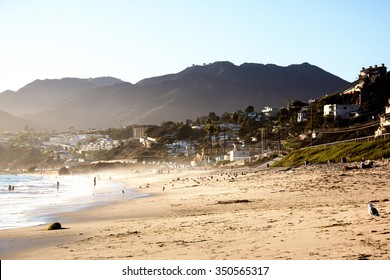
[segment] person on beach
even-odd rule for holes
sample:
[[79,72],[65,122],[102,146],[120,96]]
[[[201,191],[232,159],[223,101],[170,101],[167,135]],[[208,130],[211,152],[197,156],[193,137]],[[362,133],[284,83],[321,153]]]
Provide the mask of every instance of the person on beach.
[[96,187],[96,177],[94,177],[94,187]]
[[59,181],[57,181],[57,190],[59,190]]
[[361,167],[363,170],[365,163],[365,159],[366,158],[362,157],[361,162]]
[[363,156],[361,164],[361,169],[365,169],[373,167],[373,162],[369,160],[366,162],[364,158]]

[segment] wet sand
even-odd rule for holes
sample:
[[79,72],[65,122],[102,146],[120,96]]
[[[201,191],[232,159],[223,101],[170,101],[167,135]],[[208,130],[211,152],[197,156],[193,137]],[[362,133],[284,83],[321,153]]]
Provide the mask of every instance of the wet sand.
[[[70,213],[59,214],[58,220],[65,229],[45,232],[45,226],[5,230],[0,231],[0,259],[36,259],[40,260],[95,259],[112,259],[207,260],[241,259],[300,260],[321,260],[361,259],[390,260],[390,185],[390,166],[387,161],[375,162],[374,168],[343,171],[341,164],[304,166],[296,168],[243,167],[184,170],[160,174],[144,171],[136,179],[123,171],[110,174],[114,179],[126,182],[127,188],[136,188],[138,192],[152,195],[134,200],[123,200],[107,205]],[[381,214],[378,218],[369,216],[366,205],[372,201]]]

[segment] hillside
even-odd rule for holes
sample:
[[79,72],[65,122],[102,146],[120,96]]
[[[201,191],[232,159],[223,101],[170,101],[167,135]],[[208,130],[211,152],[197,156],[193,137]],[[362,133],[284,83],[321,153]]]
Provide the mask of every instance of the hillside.
[[0,129],[6,131],[23,130],[27,128],[31,128],[34,127],[40,129],[46,129],[36,123],[35,123],[30,120],[23,119],[23,118],[13,116],[10,114],[4,111],[0,110]]
[[304,164],[305,161],[309,163],[318,163],[337,162],[337,163],[341,162],[341,158],[348,158],[348,162],[359,162],[363,157],[367,160],[377,160],[390,157],[390,140],[379,140],[365,143],[349,143],[339,144],[331,147],[319,146],[321,147],[305,148],[295,150],[290,153],[280,161],[279,161],[273,165],[276,167],[298,166]]
[[[111,119],[111,125],[117,125],[121,121],[125,124],[160,124],[162,120],[183,121],[213,112],[220,114],[224,112],[232,112],[251,105],[260,110],[265,106],[284,106],[288,100],[295,99],[306,101],[311,98],[315,98],[337,90],[345,86],[347,82],[310,64],[294,65],[287,67],[282,67],[274,65],[246,64],[236,66],[228,62],[219,62],[204,66],[193,66],[178,73],[143,80],[135,85],[125,84],[112,88],[106,87],[98,92],[91,90],[79,93],[61,103],[61,108],[69,111],[78,112],[85,107],[85,115],[103,115],[107,118],[102,118],[99,122],[105,123]],[[95,106],[85,106],[89,103]]]
[[78,92],[90,89],[122,82],[116,78],[106,77],[101,77],[99,78],[82,79],[76,78],[72,78],[37,80],[30,83],[15,92],[11,91],[6,91],[0,94],[0,109],[17,116],[39,112],[49,109],[52,105],[56,104]]
[[[49,151],[47,150],[25,145],[26,146],[6,145],[7,146],[0,145],[0,170],[6,170],[31,169],[36,168],[40,169],[49,168],[55,168],[59,169],[60,167],[64,166],[64,162],[53,156],[53,151]],[[100,160],[105,161],[127,159],[134,159],[146,157],[154,155],[152,151],[142,146],[137,140],[133,142],[130,142],[123,146],[107,151],[97,151],[89,155],[92,161],[96,160],[96,161]],[[95,166],[95,165],[89,163],[87,164],[81,164],[77,167],[72,168],[72,170],[77,170],[84,169],[85,172],[88,169],[109,166],[115,166],[115,164],[109,164],[105,165],[103,164]]]
[[306,63],[284,67],[268,64],[269,65],[247,63],[237,66],[229,62],[217,62],[206,65],[189,67],[178,73],[149,78],[133,84],[117,81],[113,84],[107,83],[99,84],[93,83],[93,79],[84,80],[80,79],[70,79],[35,81],[15,93],[7,92],[0,94],[0,109],[4,110],[13,115],[22,116],[51,129],[62,130],[72,127],[76,129],[117,127],[121,125],[140,124],[159,124],[164,120],[183,121],[213,112],[219,114],[236,111],[251,105],[260,110],[265,106],[285,106],[288,100],[301,100],[306,101],[311,98],[317,98],[345,87],[349,83],[317,67]]

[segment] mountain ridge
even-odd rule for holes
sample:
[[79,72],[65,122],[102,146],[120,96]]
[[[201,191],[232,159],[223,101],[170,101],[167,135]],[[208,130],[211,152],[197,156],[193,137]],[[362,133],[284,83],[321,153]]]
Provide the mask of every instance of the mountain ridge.
[[[266,106],[280,107],[285,105],[287,100],[300,100],[305,101],[335,92],[340,89],[345,87],[350,83],[316,66],[306,63],[283,66],[268,64],[245,63],[238,66],[228,61],[223,61],[204,65],[194,65],[176,73],[147,78],[133,84],[116,79],[113,84],[96,85],[92,83],[93,79],[66,78],[61,80],[35,81],[27,85],[13,95],[12,91],[0,93],[0,109],[8,112],[19,117],[24,117],[43,126],[58,130],[65,130],[71,127],[78,129],[116,127],[120,125],[141,124],[160,124],[163,120],[182,121],[213,112],[219,113],[230,112],[252,105],[258,110]],[[28,100],[28,106],[21,105],[21,97],[24,102]],[[41,86],[39,90],[33,88],[34,83]],[[6,99],[10,96],[14,97],[13,101]],[[58,87],[50,88],[56,83]]]
[[28,128],[32,128],[45,130],[46,128],[30,120],[29,120],[19,117],[14,116],[2,110],[0,110],[0,126],[1,130],[10,131],[15,131],[19,130],[20,131],[24,130]]
[[32,82],[27,84],[16,92],[8,90],[0,93],[0,109],[16,115],[30,114],[40,112],[70,96],[78,92],[94,88],[101,87],[101,85],[118,82],[123,82],[118,79],[110,77],[88,78],[90,79],[71,78],[67,77],[60,79],[46,79],[42,80],[38,79]]

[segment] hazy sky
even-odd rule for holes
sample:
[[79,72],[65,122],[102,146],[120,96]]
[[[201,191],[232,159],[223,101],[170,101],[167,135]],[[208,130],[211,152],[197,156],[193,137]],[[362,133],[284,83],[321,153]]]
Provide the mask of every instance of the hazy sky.
[[134,83],[144,78],[178,72],[193,64],[211,63],[217,61],[230,61],[237,65],[247,62],[262,63],[271,63],[283,66],[308,62],[349,81],[355,80],[361,67],[384,63],[390,68],[390,0],[359,1],[327,0],[276,1],[264,0],[160,0],[111,0],[107,1],[65,0],[0,0],[0,92],[7,89],[16,90],[37,79],[72,77],[85,78],[103,76],[112,76]]

